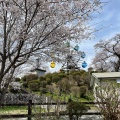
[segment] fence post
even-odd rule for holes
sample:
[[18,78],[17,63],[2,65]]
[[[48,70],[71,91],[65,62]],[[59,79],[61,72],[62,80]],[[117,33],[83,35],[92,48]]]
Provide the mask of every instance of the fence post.
[[31,120],[32,110],[32,100],[29,100],[28,107],[28,120]]

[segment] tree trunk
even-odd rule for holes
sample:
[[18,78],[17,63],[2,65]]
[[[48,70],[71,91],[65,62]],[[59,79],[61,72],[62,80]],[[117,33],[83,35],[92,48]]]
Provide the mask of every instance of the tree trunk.
[[15,69],[14,67],[13,70],[12,68],[9,74],[10,75],[7,79],[3,80],[5,78],[1,78],[1,81],[5,81],[5,84],[2,86],[0,83],[0,93],[1,91],[0,100],[0,105],[3,104],[4,104],[5,100],[4,101],[6,93],[8,89],[10,83],[13,77],[13,76]]
[[118,61],[117,62],[116,64],[115,62],[115,72],[119,72],[120,66],[120,57]]
[[2,103],[3,104],[4,104],[5,92],[2,91],[0,97],[0,107]]

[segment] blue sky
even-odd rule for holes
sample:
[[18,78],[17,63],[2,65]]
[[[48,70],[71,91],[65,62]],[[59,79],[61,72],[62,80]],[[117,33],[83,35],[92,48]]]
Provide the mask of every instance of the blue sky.
[[[106,40],[112,37],[118,33],[120,33],[120,0],[110,0],[107,5],[103,7],[103,10],[99,13],[101,14],[97,14],[97,18],[90,22],[92,23],[90,24],[95,23],[93,24],[98,23],[100,24],[96,24],[95,28],[97,29],[104,28],[99,31],[95,33],[94,32],[95,37],[94,39],[83,42],[82,43],[80,46],[81,46],[81,50],[84,50],[86,53],[87,54],[86,61],[88,64],[88,68],[90,64],[92,60],[92,59],[94,56],[95,55],[94,46],[99,40]],[[101,1],[105,1],[107,0],[103,0]]]
[[[95,25],[93,26],[97,29],[104,28],[99,31],[94,33],[94,37],[95,36],[92,40],[87,40],[82,42],[79,46],[80,46],[80,50],[85,52],[86,53],[86,57],[85,60],[88,64],[88,67],[86,69],[89,67],[94,56],[95,55],[94,46],[99,40],[106,40],[114,36],[115,34],[120,33],[120,0],[101,0],[104,2],[108,1],[108,4],[105,6],[103,8],[100,12],[101,13],[95,14],[97,18],[96,18],[90,22],[91,25]],[[61,66],[57,64],[56,63],[56,68],[50,68],[51,73],[52,72],[57,71],[59,70]]]

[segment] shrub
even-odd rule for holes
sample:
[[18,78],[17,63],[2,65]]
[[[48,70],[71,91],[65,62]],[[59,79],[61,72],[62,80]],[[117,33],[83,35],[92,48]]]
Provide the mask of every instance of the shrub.
[[60,78],[57,74],[53,74],[52,78],[52,82],[56,82],[55,83],[59,81],[60,79]]
[[80,97],[84,98],[87,92],[87,87],[85,86],[81,86],[80,89]]
[[45,81],[40,81],[40,87],[41,87],[45,88],[47,84],[47,82]]
[[28,88],[28,86],[27,82],[23,82],[22,86],[25,88]]
[[81,115],[82,117],[82,113],[88,110],[89,109],[88,106],[87,106],[84,104],[80,102],[72,101],[70,100],[68,104],[67,109],[69,113],[69,119],[71,120],[75,119],[74,116],[75,118],[76,116],[76,120],[78,120]]
[[46,88],[42,88],[41,91],[42,94],[46,94],[47,93],[47,89]]
[[33,81],[29,81],[28,86],[31,91],[38,91],[40,87],[40,83],[39,80],[31,80]]
[[71,85],[67,78],[61,78],[63,79],[57,82],[58,88],[61,90],[59,91],[66,92],[70,91],[70,89]]
[[24,76],[20,79],[24,82],[26,81],[26,76]]
[[53,74],[49,73],[45,75],[45,78],[49,78],[52,79],[52,75]]
[[50,85],[52,81],[50,78],[46,78],[47,84]]
[[38,79],[38,76],[35,74],[30,74],[26,76],[26,81],[29,82],[29,81]]
[[77,97],[80,93],[80,88],[77,86],[72,86],[74,87],[70,87],[72,88],[70,89],[74,96]]
[[46,79],[46,78],[42,76],[38,79],[41,81],[47,80]]
[[10,84],[9,89],[9,91],[12,93],[16,94],[20,92],[19,91],[18,89],[14,89]]
[[22,80],[19,78],[15,78],[15,82],[20,82]]
[[61,79],[65,77],[66,77],[68,76],[64,73],[59,73],[58,75],[60,78]]
[[113,82],[109,82],[111,81],[107,82],[101,82],[100,86],[97,86],[95,90],[96,90],[95,93],[95,98],[96,102],[101,102],[101,104],[98,104],[98,109],[103,116],[104,118],[102,119],[107,120],[120,120],[120,101],[119,103],[120,99],[120,88],[118,84]]
[[48,92],[53,93],[54,87],[53,89],[53,85],[47,85],[46,88]]

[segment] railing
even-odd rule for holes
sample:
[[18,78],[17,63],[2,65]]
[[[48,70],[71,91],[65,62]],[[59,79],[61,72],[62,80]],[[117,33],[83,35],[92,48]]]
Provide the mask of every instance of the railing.
[[[30,101],[26,104],[5,104],[1,105],[1,107],[8,106],[28,106],[28,113],[26,114],[21,114],[7,115],[0,115],[0,118],[25,118],[25,116],[28,120],[32,120],[31,119],[35,114],[32,113],[32,106],[35,105],[57,105],[57,103],[56,102],[48,103],[42,103],[44,102],[40,103],[32,103],[32,100],[28,100]],[[82,113],[82,115],[101,115],[101,113],[99,112],[84,112],[86,113]],[[55,114],[55,112],[51,112],[47,113],[40,113],[41,116],[54,116]],[[91,102],[81,102],[84,104],[99,104],[101,103]],[[69,113],[61,112],[59,112],[60,117],[62,114],[62,116],[65,115],[69,115]],[[59,105],[66,105],[69,103],[67,102],[60,102]]]

